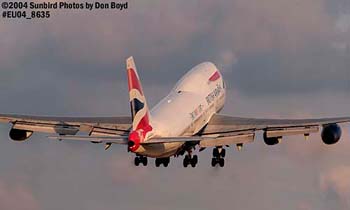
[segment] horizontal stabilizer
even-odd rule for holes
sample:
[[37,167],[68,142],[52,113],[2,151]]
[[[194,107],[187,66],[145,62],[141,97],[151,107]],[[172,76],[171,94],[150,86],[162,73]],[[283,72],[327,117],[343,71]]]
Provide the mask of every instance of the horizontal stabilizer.
[[203,140],[203,137],[199,136],[191,136],[189,137],[164,137],[154,138],[150,139],[145,142],[141,143],[142,144],[148,144],[165,143],[184,142],[188,142],[199,141]]
[[49,139],[64,140],[69,140],[84,141],[88,141],[96,143],[104,143],[123,144],[127,144],[128,142],[128,136],[87,136],[81,136],[69,135],[66,135],[62,136],[48,136]]

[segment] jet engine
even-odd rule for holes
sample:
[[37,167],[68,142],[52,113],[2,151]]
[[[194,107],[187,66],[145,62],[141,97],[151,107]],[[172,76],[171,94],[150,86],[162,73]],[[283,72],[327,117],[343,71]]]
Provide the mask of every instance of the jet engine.
[[267,132],[265,131],[263,135],[264,141],[266,145],[272,146],[278,144],[280,141],[281,137],[267,137]]
[[327,125],[324,125],[321,135],[322,139],[325,144],[330,145],[337,143],[340,139],[342,134],[342,131],[339,125],[337,124],[331,124]]
[[9,137],[13,140],[16,141],[24,141],[28,139],[33,133],[33,131],[23,130],[16,129],[12,128],[9,133]]

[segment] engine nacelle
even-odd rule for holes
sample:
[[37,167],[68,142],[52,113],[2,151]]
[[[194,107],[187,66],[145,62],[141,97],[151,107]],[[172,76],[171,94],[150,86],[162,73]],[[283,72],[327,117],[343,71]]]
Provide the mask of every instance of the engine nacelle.
[[337,124],[329,124],[324,126],[321,135],[322,139],[325,144],[330,145],[337,143],[340,139],[342,134],[342,131],[339,125]]
[[267,133],[265,132],[264,131],[263,137],[265,144],[271,146],[279,144],[281,137],[267,137]]
[[14,128],[10,130],[9,135],[10,138],[15,141],[24,141],[28,139],[33,133],[33,131],[22,130],[16,129],[15,130]]

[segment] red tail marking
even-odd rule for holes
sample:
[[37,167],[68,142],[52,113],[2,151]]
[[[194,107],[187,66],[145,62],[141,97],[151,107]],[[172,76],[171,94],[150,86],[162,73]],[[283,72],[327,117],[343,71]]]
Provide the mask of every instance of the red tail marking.
[[152,130],[153,129],[151,125],[149,125],[149,118],[147,113],[140,121],[138,125],[137,126],[136,130],[132,131],[129,135],[129,141],[133,142],[133,145],[129,147],[129,150],[135,153],[140,146],[140,142],[141,144],[144,140],[148,132]]
[[136,151],[140,146],[140,144],[142,136],[140,132],[138,131],[132,131],[129,135],[129,141],[133,143],[132,147],[130,144],[129,149],[129,150],[133,152],[137,152]]
[[136,130],[137,128],[137,130],[142,129],[144,132],[144,136],[150,131],[152,130],[152,126],[149,123],[149,117],[147,113],[146,114],[143,118],[142,118],[137,126]]
[[142,96],[143,94],[142,90],[141,85],[137,76],[134,70],[135,69],[130,68],[129,70],[128,68],[128,82],[129,92],[132,89],[137,89],[139,91]]

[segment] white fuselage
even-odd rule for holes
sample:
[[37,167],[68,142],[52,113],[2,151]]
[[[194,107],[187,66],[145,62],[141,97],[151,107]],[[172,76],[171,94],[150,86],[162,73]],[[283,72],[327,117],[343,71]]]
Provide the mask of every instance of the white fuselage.
[[[214,64],[207,62],[198,65],[192,69],[180,79],[172,91],[151,110],[151,120],[153,128],[152,132],[149,133],[146,140],[155,137],[169,137],[192,136],[198,133],[209,121],[214,114],[219,112],[223,108],[225,101],[225,88],[222,76]],[[161,144],[143,145],[135,152],[141,155],[152,157],[168,157],[176,154],[184,143],[165,143]]]

